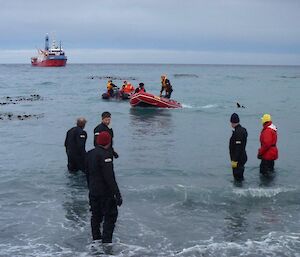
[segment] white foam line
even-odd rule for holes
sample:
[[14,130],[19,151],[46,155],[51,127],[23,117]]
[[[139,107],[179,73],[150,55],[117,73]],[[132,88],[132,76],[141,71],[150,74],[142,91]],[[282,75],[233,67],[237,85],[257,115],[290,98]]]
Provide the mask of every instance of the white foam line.
[[294,188],[254,188],[249,188],[247,189],[234,189],[233,192],[238,195],[241,196],[245,196],[260,197],[258,198],[265,197],[272,197],[278,195],[278,194],[288,192],[297,190]]
[[[270,233],[262,237],[260,241],[248,239],[245,243],[225,242],[213,242],[213,238],[209,240],[203,241],[196,245],[192,246],[188,248],[184,248],[181,252],[176,253],[175,256],[197,256],[203,254],[206,256],[218,256],[225,257],[230,256],[234,252],[239,256],[256,256],[256,254],[260,256],[281,256],[280,253],[286,256],[300,256],[298,255],[293,255],[296,253],[298,254],[297,250],[300,244],[300,233],[291,233],[287,235],[283,235],[278,232],[270,232]],[[237,250],[240,253],[236,253]]]

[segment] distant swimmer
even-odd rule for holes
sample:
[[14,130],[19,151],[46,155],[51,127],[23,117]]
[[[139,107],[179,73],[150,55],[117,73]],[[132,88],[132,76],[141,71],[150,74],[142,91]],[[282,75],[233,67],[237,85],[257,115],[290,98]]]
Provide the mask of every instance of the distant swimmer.
[[241,105],[237,102],[236,105],[237,103],[237,108],[245,108],[245,106]]
[[67,132],[64,145],[65,145],[67,155],[68,159],[68,163],[67,167],[70,172],[74,172],[79,170],[84,171],[85,159],[86,152],[85,147],[87,138],[87,134],[84,130],[85,125],[87,121],[86,120],[85,118],[81,117],[77,119],[77,126],[72,128]]
[[274,170],[274,163],[278,158],[278,149],[276,145],[277,143],[277,130],[276,126],[272,123],[271,115],[269,114],[264,114],[262,118],[261,118],[263,126],[263,128],[260,135],[260,140],[261,146],[258,150],[258,154],[256,158],[261,159],[260,169],[260,173],[264,175],[268,175],[269,172],[273,172]]
[[248,134],[246,129],[240,125],[239,121],[240,122],[238,114],[234,113],[233,112],[230,119],[231,125],[234,130],[230,139],[229,145],[229,149],[233,174],[234,177],[236,181],[240,181],[244,180],[244,166],[247,161],[246,147]]

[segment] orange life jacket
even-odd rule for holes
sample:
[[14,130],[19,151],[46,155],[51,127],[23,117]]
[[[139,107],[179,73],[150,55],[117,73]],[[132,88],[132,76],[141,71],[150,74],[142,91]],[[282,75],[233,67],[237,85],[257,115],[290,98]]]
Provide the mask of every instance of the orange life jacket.
[[128,82],[125,86],[124,91],[126,93],[130,93],[134,91],[134,87],[129,83]]

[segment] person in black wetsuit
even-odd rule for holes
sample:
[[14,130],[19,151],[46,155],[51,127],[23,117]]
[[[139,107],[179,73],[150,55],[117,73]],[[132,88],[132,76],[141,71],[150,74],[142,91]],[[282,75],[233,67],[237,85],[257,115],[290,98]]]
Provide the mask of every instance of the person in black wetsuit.
[[240,123],[239,116],[235,113],[233,113],[230,119],[231,125],[234,130],[230,139],[229,145],[229,149],[233,174],[234,177],[236,181],[242,181],[244,178],[243,173],[244,175],[244,166],[247,161],[246,147],[248,134],[246,129],[240,125]]
[[87,134],[84,130],[85,125],[87,121],[86,120],[85,118],[81,117],[77,119],[77,126],[72,128],[69,130],[67,132],[64,145],[65,146],[68,159],[68,163],[67,167],[70,172],[75,172],[79,170],[84,171],[84,167],[86,151],[85,148],[87,138]]
[[95,127],[94,132],[94,146],[98,145],[97,144],[96,139],[97,141],[97,136],[98,136],[100,132],[105,131],[109,132],[109,133],[111,137],[111,142],[109,150],[112,151],[113,156],[116,158],[120,157],[119,156],[117,152],[116,153],[113,147],[113,135],[114,137],[113,129],[108,127],[111,121],[111,113],[110,113],[106,111],[102,113],[102,122],[98,125]]
[[[123,201],[115,176],[113,165],[113,158],[111,150],[110,152],[111,136],[108,131],[101,131],[97,137],[95,148],[89,151],[87,155],[86,169],[89,192],[89,201],[91,208],[92,215],[91,218],[91,227],[93,240],[102,240],[102,243],[111,243],[114,230],[118,215],[118,210],[117,206],[121,206]],[[101,234],[101,225],[103,221],[103,228]]]

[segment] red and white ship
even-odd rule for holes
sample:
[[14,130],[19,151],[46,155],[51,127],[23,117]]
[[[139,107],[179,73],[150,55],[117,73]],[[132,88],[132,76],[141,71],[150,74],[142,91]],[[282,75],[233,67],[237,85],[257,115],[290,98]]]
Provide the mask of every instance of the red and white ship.
[[55,40],[52,41],[52,45],[50,49],[49,46],[49,38],[48,34],[46,34],[45,41],[45,48],[44,50],[38,49],[38,55],[37,57],[33,57],[31,58],[31,62],[32,66],[47,67],[56,67],[65,66],[67,61],[67,58],[63,49],[62,50],[61,42],[59,46],[57,46]]

